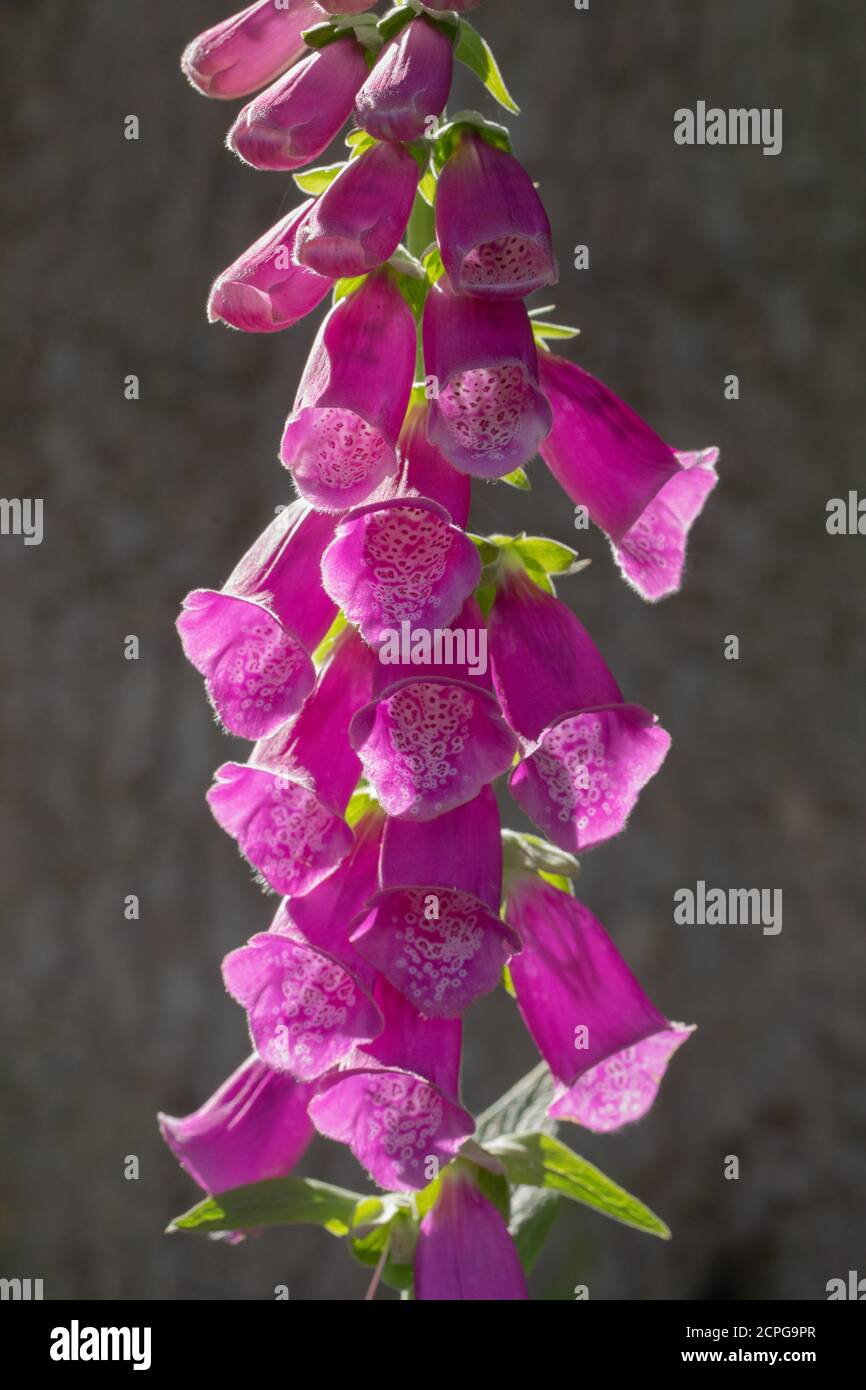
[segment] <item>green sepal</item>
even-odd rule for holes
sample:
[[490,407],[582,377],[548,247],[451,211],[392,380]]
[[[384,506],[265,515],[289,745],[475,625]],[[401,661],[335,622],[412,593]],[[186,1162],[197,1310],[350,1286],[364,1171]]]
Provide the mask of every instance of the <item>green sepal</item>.
[[460,112],[440,129],[434,146],[433,157],[435,169],[439,173],[456,148],[464,131],[470,129],[484,138],[492,145],[510,154],[512,149],[509,132],[505,126],[488,120],[480,113],[471,109]]
[[532,484],[526,471],[522,466],[508,474],[503,476],[496,480],[523,491],[532,491]]

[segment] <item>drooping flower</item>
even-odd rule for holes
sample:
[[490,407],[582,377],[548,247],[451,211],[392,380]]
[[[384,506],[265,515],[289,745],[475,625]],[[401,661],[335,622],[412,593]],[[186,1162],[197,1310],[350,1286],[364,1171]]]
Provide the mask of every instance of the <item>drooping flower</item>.
[[526,1280],[516,1248],[500,1212],[483,1194],[472,1177],[469,1165],[459,1161],[443,1171],[440,1191],[435,1204],[421,1222],[414,1263],[414,1297],[421,1301],[527,1301],[529,1297]]
[[481,134],[467,127],[439,177],[436,200],[436,232],[443,263],[454,289],[459,293],[491,299],[521,299],[545,285],[556,284],[558,273],[550,224],[539,195],[524,168],[511,154],[489,143]]
[[454,51],[451,39],[440,27],[419,16],[408,23],[382,50],[370,75],[358,93],[355,104],[355,115],[358,125],[378,140],[414,142],[428,134],[431,117],[439,118],[448,100],[453,76]]
[[313,0],[285,0],[277,7],[273,0],[258,0],[254,4],[222,21],[200,35],[189,44],[182,55],[181,66],[192,85],[206,96],[228,99],[242,97],[257,90],[278,77],[307,51],[302,35],[320,16]]
[[689,531],[718,480],[715,470],[719,450],[710,448],[695,452],[678,452],[665,443],[621,399],[580,367],[547,351],[539,354],[541,383],[553,407],[553,428],[540,450],[543,460],[574,503],[585,506],[591,519],[608,535],[621,573],[643,598],[655,601],[680,590]]
[[263,170],[290,170],[300,168],[323,153],[348,119],[358,90],[368,74],[363,47],[352,37],[347,35],[311,54],[242,109],[227,136],[227,144],[246,163]]
[[388,260],[397,249],[407,226],[420,176],[419,163],[406,145],[380,142],[346,165],[313,206],[296,234],[294,254],[298,263],[322,275],[334,278],[362,276]]
[[311,656],[336,616],[336,607],[319,586],[308,583],[334,533],[334,519],[315,512],[300,501],[282,511],[243,558],[220,591],[199,589],[187,594],[177,625],[186,657],[205,678],[208,696],[225,728],[242,738],[261,739],[275,730],[296,713],[314,685],[315,673]]
[[276,1071],[287,1072],[299,1080],[314,1080],[342,1062],[357,1044],[371,1041],[382,1031],[383,1019],[371,993],[375,973],[349,944],[347,926],[377,888],[377,865],[383,817],[374,813],[358,825],[353,850],[331,875],[304,898],[283,900],[269,932],[257,935],[245,946],[228,954],[223,963],[223,976],[228,992],[247,1011],[251,1037],[260,1059]]
[[599,1132],[608,1132],[641,1118],[651,1108],[670,1058],[694,1030],[688,1026],[670,1023],[651,1003],[597,919],[578,901],[532,874],[518,873],[510,880],[506,912],[523,939],[523,949],[509,967],[521,1014],[557,1084],[550,1115]]
[[455,293],[445,276],[433,287],[426,301],[423,325],[425,368],[432,387],[428,425],[429,437],[456,469],[483,478],[500,478],[529,462],[550,429],[552,417],[547,400],[539,388],[538,356],[526,307],[519,301],[488,301]]
[[291,896],[302,896],[317,886],[349,854],[354,838],[342,816],[360,775],[360,764],[347,739],[351,715],[370,698],[375,657],[351,629],[340,636],[316,683],[316,687],[293,722],[256,745],[247,764],[225,763],[219,769],[207,799],[215,819],[237,842],[242,854],[274,891]]
[[310,355],[281,444],[281,461],[290,469],[300,494],[322,510],[337,511],[366,502],[383,481],[396,475],[398,467],[396,447],[412,388],[416,350],[416,333],[413,315],[386,268],[369,276],[356,291],[338,303],[324,321]]
[[505,717],[522,739],[524,756],[510,778],[511,794],[534,822],[560,847],[574,853],[592,848],[622,831],[644,785],[658,772],[670,746],[670,737],[645,707],[625,703],[616,682],[585,629],[565,604],[538,588],[520,566],[506,565],[488,623],[494,683]]
[[461,1027],[459,1021],[423,1019],[408,1001],[381,977],[376,986],[376,998],[385,1020],[384,1032],[373,1042],[359,1049],[348,1068],[321,1079],[309,1107],[310,1118],[322,1135],[347,1145],[379,1185],[388,1190],[422,1189],[474,1131],[474,1120],[459,1102]]
[[186,1117],[158,1116],[162,1136],[182,1166],[205,1192],[218,1194],[246,1184],[287,1176],[301,1159],[315,1133],[306,1111],[313,1089],[271,1070],[254,1056],[246,1060],[199,1109]]
[[468,523],[471,504],[471,480],[468,475],[458,472],[428,439],[429,404],[425,403],[411,403],[399,442],[400,475],[394,495],[400,497],[427,498],[436,502],[447,510],[454,525],[465,529]]
[[487,664],[486,628],[477,604],[471,599],[448,629],[402,631],[380,646],[374,699],[355,714],[349,735],[379,800],[389,815],[416,821],[431,820],[475,798],[481,789],[511,767],[517,745],[493,696]]
[[473,801],[430,822],[416,824],[389,819],[383,840],[380,871],[381,891],[371,898],[350,936],[358,951],[427,1017],[459,1017],[475,999],[493,989],[501,980],[503,967],[520,946],[519,936],[499,918],[502,878],[502,851],[499,814],[494,793],[486,786]]
[[216,279],[210,293],[207,309],[209,322],[220,320],[232,327],[247,332],[276,332],[292,326],[318,306],[332,287],[333,281],[293,262],[293,251],[298,229],[313,205],[313,200],[309,200],[279,221]]
[[404,498],[355,509],[343,518],[323,558],[322,573],[325,590],[371,645],[377,645],[391,632],[408,623],[412,631],[449,627],[480,580],[481,564],[477,548],[460,528],[453,525],[445,508],[425,498]]

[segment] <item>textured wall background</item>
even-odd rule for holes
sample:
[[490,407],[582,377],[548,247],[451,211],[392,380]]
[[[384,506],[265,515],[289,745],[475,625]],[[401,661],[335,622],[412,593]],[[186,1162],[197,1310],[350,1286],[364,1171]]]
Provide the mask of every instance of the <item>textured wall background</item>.
[[[542,184],[563,262],[557,315],[582,326],[578,357],[680,447],[722,445],[721,484],[695,534],[688,585],[680,598],[647,608],[621,583],[598,533],[579,541],[593,568],[561,589],[599,640],[626,690],[660,712],[675,741],[667,767],[644,795],[628,835],[586,861],[582,889],[661,1008],[701,1027],[673,1065],[655,1112],[640,1126],[605,1141],[574,1130],[567,1138],[668,1218],[676,1237],[668,1247],[570,1208],[535,1278],[538,1294],[565,1299],[580,1278],[601,1298],[822,1298],[827,1279],[864,1266],[866,933],[863,920],[864,540],[825,535],[826,499],[865,487],[862,412],[863,320],[855,301],[865,199],[857,116],[864,72],[863,8],[852,0],[598,0],[582,15],[566,0],[490,0],[477,14],[528,114],[516,126],[516,149]],[[246,1053],[242,1016],[220,985],[220,955],[267,925],[271,910],[201,800],[213,768],[232,752],[209,718],[198,676],[184,665],[172,625],[188,588],[220,581],[289,490],[274,454],[314,325],[266,341],[208,327],[202,311],[210,279],[291,203],[288,180],[245,169],[220,148],[232,107],[198,99],[176,71],[182,43],[222,15],[221,3],[5,1],[6,47],[13,61],[2,85],[4,174],[2,495],[45,498],[46,534],[41,548],[2,538],[3,913],[1,1274],[44,1278],[46,1297],[268,1298],[279,1281],[297,1298],[358,1297],[367,1277],[320,1233],[275,1234],[234,1249],[161,1234],[195,1192],[156,1137],[154,1111],[193,1109]],[[504,997],[477,1005],[467,1027],[466,1099],[481,1108],[532,1064],[532,1050]],[[784,153],[675,147],[672,112],[696,103],[784,107]],[[700,878],[719,886],[784,888],[784,930],[674,926],[671,895]],[[536,464],[533,497],[491,488],[478,499],[478,527],[530,526],[572,540],[571,509]],[[353,1161],[322,1143],[304,1169],[350,1185],[361,1180]],[[571,272],[571,246],[591,247],[591,271]],[[141,894],[141,921],[123,920],[123,896]],[[142,401],[124,401],[123,377],[140,373]],[[125,114],[141,116],[141,141],[122,140]],[[741,1156],[741,1181],[723,1181],[724,1155]],[[740,663],[722,659],[725,635],[741,636]],[[125,1154],[141,1156],[141,1181],[123,1180]],[[741,401],[723,400],[726,373],[740,374]],[[123,637],[140,636],[141,661],[123,661]],[[489,108],[469,79],[458,102]]]

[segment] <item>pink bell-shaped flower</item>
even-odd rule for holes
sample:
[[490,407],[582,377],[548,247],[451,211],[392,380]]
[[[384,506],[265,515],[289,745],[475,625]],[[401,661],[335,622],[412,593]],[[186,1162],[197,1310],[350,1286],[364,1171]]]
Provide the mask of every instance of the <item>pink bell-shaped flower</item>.
[[308,51],[301,35],[322,17],[313,0],[283,0],[278,7],[273,0],[258,0],[254,4],[222,21],[200,35],[187,46],[181,60],[182,69],[194,87],[206,96],[228,99],[243,97],[270,83]]
[[547,351],[539,354],[541,383],[553,409],[553,428],[540,448],[543,460],[573,502],[586,507],[589,516],[608,536],[622,574],[644,599],[657,600],[680,590],[689,531],[718,481],[715,469],[719,451],[711,447],[698,452],[678,452],[666,444],[616,395],[580,367]]
[[506,901],[509,917],[521,935],[524,950],[511,962],[511,976],[522,1016],[554,1078],[557,1090],[549,1114],[602,1133],[640,1119],[651,1108],[670,1058],[694,1030],[684,1025],[670,1023],[655,1009],[600,924],[586,908],[569,895],[530,873],[513,876]]
[[489,143],[481,134],[467,128],[443,168],[436,191],[436,232],[444,267],[457,293],[493,299],[520,299],[559,279],[550,224],[539,196],[527,172],[511,154]]

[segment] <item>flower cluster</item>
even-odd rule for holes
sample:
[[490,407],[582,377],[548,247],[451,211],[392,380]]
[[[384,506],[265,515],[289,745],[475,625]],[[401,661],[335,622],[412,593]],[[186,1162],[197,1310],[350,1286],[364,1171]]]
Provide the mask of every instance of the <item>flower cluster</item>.
[[[279,452],[299,499],[277,515],[219,590],[197,589],[185,599],[177,629],[223,727],[253,745],[246,762],[224,762],[207,797],[213,816],[279,903],[272,924],[224,959],[224,985],[246,1014],[254,1053],[195,1115],[161,1119],[165,1140],[208,1194],[289,1176],[316,1132],[347,1146],[388,1198],[370,1229],[388,1228],[378,1265],[421,1299],[526,1299],[525,1274],[507,1226],[508,1161],[480,1143],[459,1091],[463,1016],[470,1004],[505,981],[552,1078],[546,1130],[563,1120],[603,1133],[639,1118],[651,1107],[669,1059],[692,1030],[668,1021],[648,999],[600,924],[572,893],[576,858],[619,833],[671,744],[652,712],[626,699],[588,632],[556,595],[552,576],[575,570],[573,550],[536,536],[479,538],[468,533],[471,479],[518,481],[538,452],[573,504],[609,536],[621,573],[644,598],[659,599],[680,587],[688,531],[715,483],[715,450],[684,454],[668,446],[603,384],[547,346],[561,331],[527,311],[526,297],[558,280],[550,223],[532,180],[513,155],[507,130],[469,112],[445,119],[455,58],[469,62],[483,41],[462,15],[480,0],[411,0],[379,18],[371,0],[260,0],[193,41],[182,58],[188,79],[207,96],[249,99],[228,131],[228,147],[255,169],[292,171],[306,198],[215,279],[207,315],[245,333],[288,329],[331,296],[283,431]],[[508,775],[512,797],[546,839],[503,831],[493,783]],[[352,117],[345,162],[309,170]],[[513,106],[487,47],[488,84],[504,105]]]

